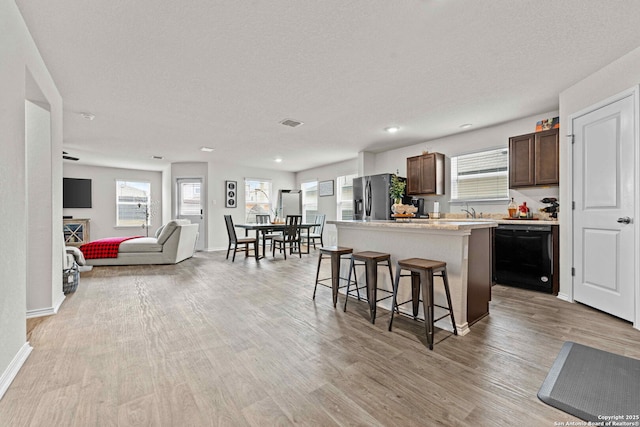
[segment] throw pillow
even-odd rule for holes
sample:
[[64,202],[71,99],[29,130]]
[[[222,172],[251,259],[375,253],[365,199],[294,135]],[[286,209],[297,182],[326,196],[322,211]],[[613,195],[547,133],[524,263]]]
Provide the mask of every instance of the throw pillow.
[[154,237],[157,239],[160,235],[162,231],[165,226],[163,225],[159,227],[155,233]]

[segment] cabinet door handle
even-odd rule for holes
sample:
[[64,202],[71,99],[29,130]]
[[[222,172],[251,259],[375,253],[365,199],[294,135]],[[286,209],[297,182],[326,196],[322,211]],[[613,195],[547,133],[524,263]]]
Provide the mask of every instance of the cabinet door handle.
[[627,216],[628,217],[622,217],[617,219],[618,224],[619,223],[630,224],[631,222],[631,218]]

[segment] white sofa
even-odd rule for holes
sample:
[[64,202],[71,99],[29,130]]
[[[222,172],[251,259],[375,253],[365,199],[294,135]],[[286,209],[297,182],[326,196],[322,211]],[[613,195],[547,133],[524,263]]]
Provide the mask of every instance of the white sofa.
[[121,243],[116,258],[109,258],[87,259],[86,264],[95,266],[118,265],[163,264],[175,264],[193,256],[198,235],[198,224],[193,224],[188,220],[171,220],[156,232],[156,237],[143,237],[127,240]]

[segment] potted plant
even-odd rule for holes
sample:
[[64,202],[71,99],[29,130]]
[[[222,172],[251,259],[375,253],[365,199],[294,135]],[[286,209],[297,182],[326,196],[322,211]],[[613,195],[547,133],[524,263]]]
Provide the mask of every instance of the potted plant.
[[402,204],[402,199],[406,186],[406,182],[399,179],[397,175],[393,174],[391,177],[390,191],[390,195],[393,200],[395,204]]

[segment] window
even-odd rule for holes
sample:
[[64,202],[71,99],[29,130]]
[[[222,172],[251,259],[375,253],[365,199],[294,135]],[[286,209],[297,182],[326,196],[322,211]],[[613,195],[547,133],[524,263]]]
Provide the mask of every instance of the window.
[[508,199],[508,149],[501,148],[451,157],[451,182],[452,202],[459,201],[468,201],[499,200]]
[[150,190],[151,184],[148,182],[143,182],[116,180],[116,207],[117,211],[116,218],[116,226],[150,226]]
[[313,181],[301,184],[302,198],[302,208],[303,222],[309,222],[314,219],[318,213],[318,181]]
[[178,217],[189,216],[199,216],[203,214],[201,195],[201,189],[202,181],[199,179],[193,179],[181,178],[177,180],[178,186],[177,198],[178,200]]
[[354,174],[345,176],[338,177],[336,181],[337,185],[336,197],[337,203],[337,220],[353,220],[353,179],[358,175]]
[[272,184],[270,180],[250,179],[245,179],[245,201],[246,223],[256,223],[256,214],[269,214],[275,217],[274,208],[271,199]]

